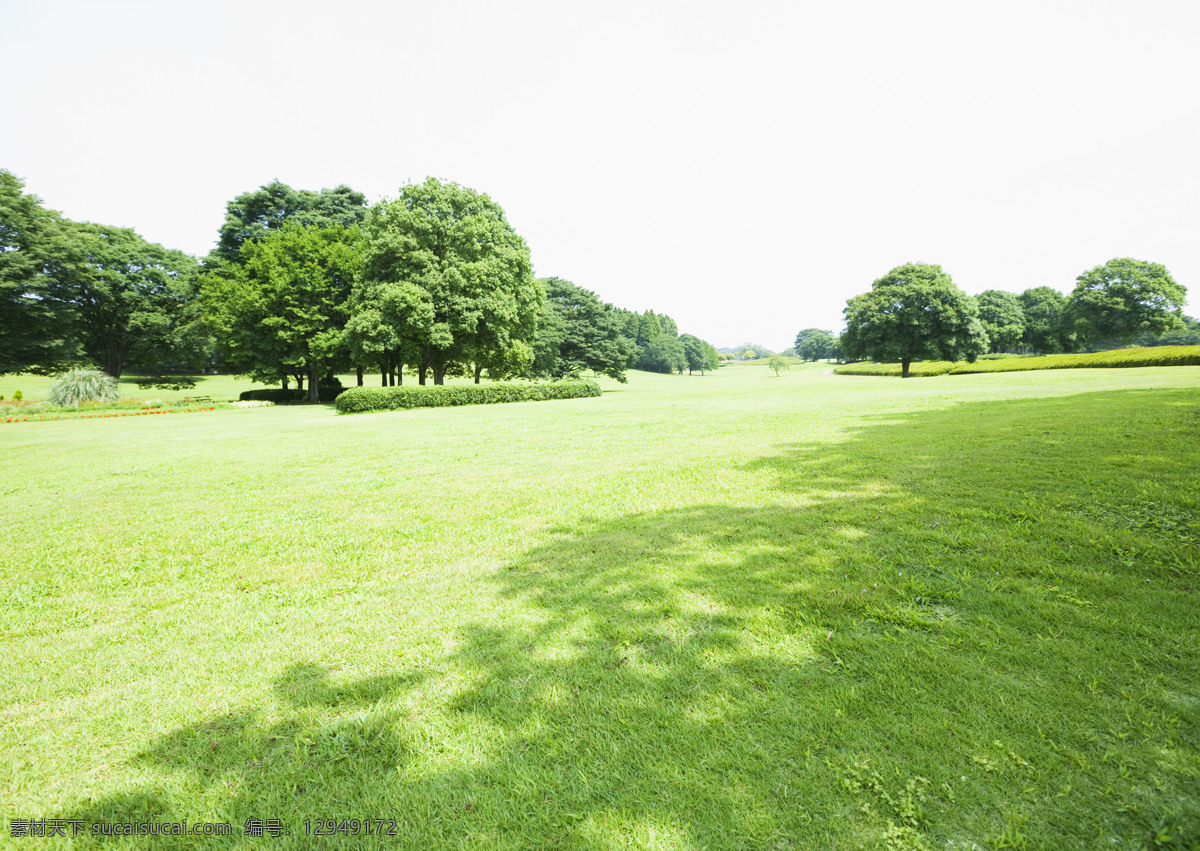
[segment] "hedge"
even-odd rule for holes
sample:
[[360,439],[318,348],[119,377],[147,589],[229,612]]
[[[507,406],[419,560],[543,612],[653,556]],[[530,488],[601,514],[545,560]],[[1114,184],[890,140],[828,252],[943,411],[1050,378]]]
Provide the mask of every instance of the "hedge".
[[339,413],[358,413],[375,411],[463,405],[578,398],[600,396],[602,392],[598,384],[590,380],[565,380],[549,383],[501,383],[481,385],[406,386],[388,387],[356,387],[346,390],[337,398],[335,406]]
[[[910,367],[910,375],[927,376],[949,374],[965,374],[1053,369],[1088,368],[1116,368],[1200,365],[1200,345],[1127,348],[1091,353],[1051,355],[978,361],[974,363],[937,361],[913,362]],[[901,364],[857,363],[835,368],[834,373],[844,375],[900,376]]]
[[[290,388],[286,390],[279,388],[263,388],[244,391],[239,394],[239,401],[267,401],[282,404],[308,401],[308,389]],[[318,385],[318,392],[322,403],[333,401],[346,391],[339,385]]]

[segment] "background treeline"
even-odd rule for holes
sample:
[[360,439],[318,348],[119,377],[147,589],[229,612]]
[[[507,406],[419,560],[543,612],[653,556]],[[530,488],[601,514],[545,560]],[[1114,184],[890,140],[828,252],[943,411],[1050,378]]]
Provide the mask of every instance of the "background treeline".
[[298,190],[276,181],[230,200],[214,249],[201,259],[148,242],[130,229],[74,222],[43,206],[12,173],[0,170],[0,372],[52,373],[90,362],[116,378],[126,371],[151,374],[233,371],[285,388],[306,388],[313,402],[336,373],[378,371],[383,385],[402,383],[406,371],[422,383],[443,384],[447,376],[565,378],[589,370],[621,380],[630,367],[666,373],[715,369],[719,360],[711,344],[680,331],[670,315],[618,309],[591,292],[560,278],[534,279],[528,247],[488,195],[432,179],[402,188],[397,198],[368,207],[364,196],[345,186],[317,191]]
[[959,290],[940,266],[912,263],[896,268],[874,283],[872,291],[848,300],[845,327],[840,335],[814,327],[797,333],[794,353],[805,360],[842,359],[847,356],[902,362],[933,356],[972,361],[987,354],[1061,354],[1105,351],[1125,346],[1200,345],[1200,322],[1181,313],[1185,291],[1160,264],[1117,257],[1080,275],[1070,296],[1044,285],[1018,293],[988,289],[972,297]]

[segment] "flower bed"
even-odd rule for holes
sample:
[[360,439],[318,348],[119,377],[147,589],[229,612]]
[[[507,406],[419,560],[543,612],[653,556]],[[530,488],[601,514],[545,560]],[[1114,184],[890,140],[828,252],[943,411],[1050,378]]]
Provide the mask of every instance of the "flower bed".
[[0,421],[8,423],[17,422],[33,422],[93,418],[107,418],[137,416],[145,416],[161,414],[191,413],[216,410],[216,406],[203,406],[201,407],[175,408],[153,408],[133,410],[104,410],[42,413],[26,415],[13,415],[3,417]]

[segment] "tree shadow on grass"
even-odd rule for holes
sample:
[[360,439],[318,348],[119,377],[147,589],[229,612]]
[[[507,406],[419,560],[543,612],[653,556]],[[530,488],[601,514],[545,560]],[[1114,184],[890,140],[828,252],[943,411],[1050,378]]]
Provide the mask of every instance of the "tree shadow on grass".
[[[301,835],[303,818],[397,817],[403,847],[918,847],[921,842],[995,844],[1024,832],[1039,846],[1082,846],[1098,835],[1144,843],[1157,819],[1177,833],[1193,829],[1195,813],[1197,653],[1192,639],[1187,540],[1116,512],[1157,488],[1176,486],[1175,517],[1198,509],[1185,477],[1200,461],[1195,445],[1138,439],[1153,431],[1195,440],[1197,393],[1140,392],[1094,394],[1028,402],[970,404],[871,423],[842,443],[782,447],[744,472],[776,476],[778,500],[766,505],[709,504],[573,523],[489,577],[499,604],[494,617],[463,625],[447,656],[438,705],[421,717],[403,716],[396,703],[435,676],[413,674],[340,684],[315,665],[294,666],[275,681],[276,714],[236,713],[171,732],[138,758],[172,783],[112,796],[71,816],[97,821],[187,813],[188,794],[203,799],[217,821],[285,816],[292,833],[275,847],[312,847],[340,841]],[[1154,612],[1153,624],[1130,614]]]

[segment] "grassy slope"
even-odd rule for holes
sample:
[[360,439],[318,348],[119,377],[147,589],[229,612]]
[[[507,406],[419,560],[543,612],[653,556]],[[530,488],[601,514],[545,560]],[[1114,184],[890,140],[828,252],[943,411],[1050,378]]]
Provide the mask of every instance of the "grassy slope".
[[817,364],[782,373],[747,364],[702,377],[635,375],[600,399],[336,417],[327,407],[215,411],[202,417],[70,421],[0,426],[0,535],[5,542],[0,637],[0,761],[14,769],[0,780],[4,816],[207,821],[281,817],[293,836],[274,847],[315,847],[304,818],[397,817],[402,846],[740,847],[1135,846],[1196,831],[1200,809],[1200,650],[1194,616],[1200,541],[1200,368],[1018,373],[879,384],[838,379]]

